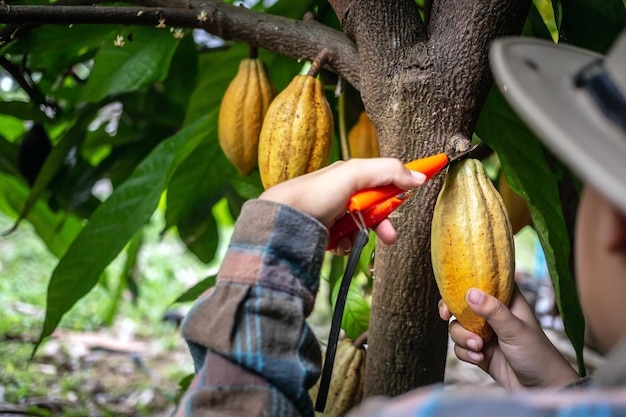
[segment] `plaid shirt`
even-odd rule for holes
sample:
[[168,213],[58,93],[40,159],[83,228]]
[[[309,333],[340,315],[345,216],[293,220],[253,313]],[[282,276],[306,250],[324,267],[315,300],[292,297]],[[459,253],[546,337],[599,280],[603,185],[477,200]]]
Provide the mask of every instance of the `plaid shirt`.
[[[188,342],[196,369],[195,378],[179,405],[176,416],[238,416],[309,417],[315,415],[307,391],[319,377],[321,356],[317,340],[305,321],[313,307],[328,234],[324,226],[316,220],[289,207],[262,200],[253,200],[246,203],[236,224],[229,248],[220,269],[216,286],[198,300],[183,324],[183,335]],[[452,389],[440,385],[417,390],[394,400],[376,398],[367,401],[349,415],[353,417],[435,416],[570,416],[626,416],[626,390],[611,392],[590,391],[546,392],[527,391],[513,396],[500,390]]]

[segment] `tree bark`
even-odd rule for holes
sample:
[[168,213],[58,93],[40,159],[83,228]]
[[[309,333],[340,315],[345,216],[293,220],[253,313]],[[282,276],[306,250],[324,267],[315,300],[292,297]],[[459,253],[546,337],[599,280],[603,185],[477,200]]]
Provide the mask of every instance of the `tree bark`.
[[[468,146],[477,119],[492,81],[488,64],[488,46],[498,36],[520,33],[531,1],[499,0],[444,0],[433,2],[429,24],[425,25],[421,19],[414,1],[340,0],[331,2],[344,30],[356,42],[361,64],[361,94],[366,109],[378,131],[382,156],[397,157],[406,161],[443,151],[452,153]],[[430,227],[434,205],[443,180],[440,174],[390,217],[398,232],[398,242],[390,248],[377,242],[374,287],[368,346],[365,395],[396,396],[414,388],[443,380],[447,342],[447,324],[439,319],[437,306],[440,296],[434,280],[430,258]]]

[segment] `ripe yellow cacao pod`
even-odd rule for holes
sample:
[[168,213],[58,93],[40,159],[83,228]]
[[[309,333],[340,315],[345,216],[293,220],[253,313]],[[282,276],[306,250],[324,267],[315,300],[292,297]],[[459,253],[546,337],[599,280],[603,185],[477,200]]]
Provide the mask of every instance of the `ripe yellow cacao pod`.
[[222,100],[218,118],[218,136],[220,145],[226,156],[243,175],[248,175],[258,164],[258,145],[260,132],[264,117],[275,95],[275,88],[268,74],[265,64],[259,58],[246,58],[241,61],[238,72],[227,88]]
[[498,189],[506,209],[512,228],[513,235],[517,233],[524,227],[531,224],[531,215],[527,204],[524,198],[518,194],[511,188],[504,175],[501,171],[498,181]]
[[[337,346],[334,365],[325,408],[324,412],[316,412],[316,417],[342,417],[351,409],[362,401],[366,360],[366,350],[362,347],[356,347],[351,339],[344,339]],[[309,394],[313,402],[316,402],[317,394],[319,389],[320,379],[318,379],[316,385],[310,389]]]
[[467,305],[465,298],[468,288],[475,287],[498,298],[502,302],[508,305],[514,286],[514,271],[515,267],[513,234],[502,199],[491,181],[488,177],[481,162],[475,159],[467,159],[451,167],[447,173],[435,206],[432,224],[431,247],[431,256],[434,274],[442,298],[461,325],[488,341],[493,335],[493,331],[484,319],[474,314]]
[[282,182],[316,170],[328,164],[332,142],[334,124],[331,110],[324,94],[322,83],[316,78],[309,75],[298,75],[292,81],[272,102],[266,114],[261,131],[259,146],[259,169],[263,185],[265,189]]
[[374,158],[380,156],[379,142],[376,130],[373,124],[365,111],[362,111],[357,122],[348,133],[348,141],[350,153],[350,156],[354,158]]

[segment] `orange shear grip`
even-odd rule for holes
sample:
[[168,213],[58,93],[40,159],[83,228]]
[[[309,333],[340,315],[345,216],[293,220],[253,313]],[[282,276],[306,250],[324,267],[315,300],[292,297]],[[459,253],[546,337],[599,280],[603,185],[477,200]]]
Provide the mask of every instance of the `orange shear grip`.
[[[401,193],[405,190],[399,188],[392,184],[384,186],[365,189],[354,194],[350,199],[348,206],[348,211],[362,211],[387,199]],[[440,153],[432,156],[412,161],[404,165],[409,169],[424,173],[427,180],[429,179],[442,169],[448,161],[448,156],[444,153]]]
[[[337,221],[331,228],[327,250],[335,249],[339,240],[345,236],[352,236],[359,228],[351,214],[359,210],[367,228],[371,228],[386,218],[411,195],[413,191],[401,189],[392,184],[385,186],[370,188],[355,193],[350,199],[348,206],[349,213]],[[404,164],[408,169],[425,173],[427,181],[436,174],[448,163],[449,159],[445,152]]]

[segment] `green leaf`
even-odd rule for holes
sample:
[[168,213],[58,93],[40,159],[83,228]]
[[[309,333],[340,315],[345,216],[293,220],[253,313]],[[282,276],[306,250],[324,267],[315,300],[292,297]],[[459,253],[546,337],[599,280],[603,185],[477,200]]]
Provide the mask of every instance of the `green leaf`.
[[[525,36],[531,36],[544,39],[555,40],[552,35],[551,30],[557,31],[553,21],[551,22],[547,21],[537,8],[535,3],[532,3],[522,33]],[[547,6],[551,9],[551,5],[546,1]],[[552,23],[549,28],[548,23]],[[559,35],[555,33],[555,38]]]
[[[74,216],[64,212],[58,212],[52,211],[44,201],[38,200],[28,214],[26,218],[33,226],[38,235],[48,248],[52,254],[60,259],[66,252],[71,243],[82,229],[82,221]],[[0,209],[13,218],[17,217],[21,209],[25,204],[29,195],[29,190],[25,183],[12,176],[4,175],[0,175],[0,190],[2,190],[2,194],[0,194]]]
[[20,101],[0,101],[0,114],[9,115],[24,120],[29,120],[40,123],[43,123],[48,120],[44,113],[33,104]]
[[[341,256],[328,252],[328,256],[330,257],[330,269],[328,277],[329,287],[334,290],[338,282],[340,282],[344,272],[345,266],[345,257]],[[333,306],[336,299],[337,294],[331,291],[328,295],[328,302],[330,306]]]
[[76,121],[62,138],[59,143],[54,146],[45,161],[29,195],[22,208],[14,226],[17,227],[22,219],[27,217],[35,204],[43,195],[46,191],[47,186],[62,168],[68,155],[84,138],[84,133],[96,110],[95,106],[87,106],[77,113]]
[[[57,75],[77,63],[83,62],[92,57],[96,50],[104,43],[112,45],[115,39],[116,27],[109,25],[74,25],[70,27],[62,25],[42,25],[20,37],[15,44],[10,45],[6,52],[13,54],[27,54],[29,68],[37,70],[41,70],[46,73]],[[123,31],[122,26],[119,31]]]
[[94,65],[83,94],[84,99],[93,102],[97,102],[108,96],[125,92],[134,91],[162,80],[167,76],[172,58],[179,43],[168,30],[161,30],[150,27],[132,27],[127,30],[133,33],[133,42],[127,39],[123,47],[116,47],[113,42],[105,44],[95,56]]
[[553,172],[547,162],[545,155],[546,150],[539,141],[513,111],[495,86],[489,94],[486,104],[480,116],[477,127],[477,135],[497,152],[508,182],[515,191],[524,197],[529,206],[533,222],[543,248],[554,288],[557,303],[565,325],[566,332],[576,352],[580,371],[584,372],[583,350],[585,324],[569,262],[571,249],[569,237],[560,202],[558,183],[560,175]]
[[235,168],[225,157],[219,145],[216,134],[217,128],[216,118],[211,120],[215,123],[206,126],[206,139],[180,165],[172,177],[167,194],[166,229],[178,223],[181,219],[189,217],[197,208],[201,204],[209,200],[213,200],[213,205],[221,196],[222,192],[232,178],[236,176]]
[[623,0],[561,0],[562,10],[561,41],[598,52],[604,54],[624,28],[626,24],[626,10]]
[[214,122],[215,113],[205,119],[201,119],[160,144],[136,167],[132,174],[93,214],[87,224],[74,241],[53,272],[48,288],[46,317],[36,350],[43,339],[51,334],[65,313],[97,284],[99,276],[137,231],[148,222],[152,214],[158,205],[160,198],[177,166],[189,155],[205,137],[206,123]]
[[138,295],[138,288],[135,277],[138,270],[138,255],[143,243],[143,234],[141,229],[130,241],[126,248],[126,259],[122,270],[118,279],[117,286],[114,293],[110,298],[111,304],[107,313],[103,321],[108,326],[113,324],[123,293],[124,289],[129,288],[131,291],[133,303],[137,301]]
[[219,237],[217,223],[212,213],[211,208],[216,202],[216,200],[212,200],[198,206],[195,211],[188,216],[180,220],[178,224],[178,230],[181,238],[186,247],[193,253],[204,263],[208,263],[213,260],[218,247]]
[[[368,329],[371,309],[369,304],[367,303],[354,279],[353,279],[350,284],[342,319],[341,326],[345,333],[346,337],[354,340]],[[341,279],[334,284],[332,299],[336,300],[341,283]]]
[[16,161],[17,161],[18,146],[8,141],[2,136],[0,136],[0,171],[5,172],[14,176],[20,176]]
[[173,304],[185,302],[189,302],[194,301],[207,290],[215,285],[217,275],[211,275],[196,284],[191,288],[181,295],[175,300]]

